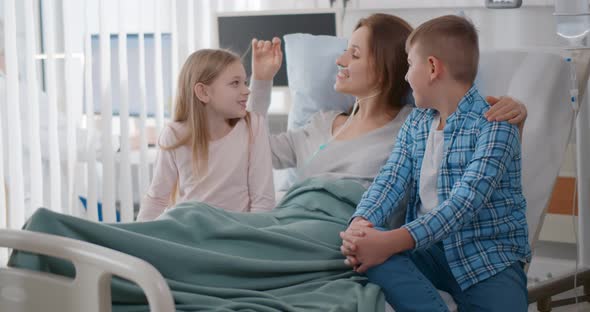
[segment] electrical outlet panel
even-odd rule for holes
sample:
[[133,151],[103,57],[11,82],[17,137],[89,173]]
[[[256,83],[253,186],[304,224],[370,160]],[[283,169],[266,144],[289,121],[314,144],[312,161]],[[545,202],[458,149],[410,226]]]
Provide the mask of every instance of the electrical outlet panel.
[[521,7],[522,3],[522,0],[483,0],[485,1],[485,5],[487,8],[494,9],[504,9],[517,8]]

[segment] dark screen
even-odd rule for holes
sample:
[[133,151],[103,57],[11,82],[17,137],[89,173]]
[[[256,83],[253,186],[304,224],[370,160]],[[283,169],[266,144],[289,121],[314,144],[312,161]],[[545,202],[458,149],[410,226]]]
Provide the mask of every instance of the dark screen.
[[[306,33],[314,35],[336,35],[336,17],[334,13],[310,13],[306,14],[265,15],[251,16],[224,16],[218,17],[219,48],[229,49],[242,56],[242,60],[248,75],[251,76],[251,50],[249,49],[252,38],[270,40],[274,37],[279,37],[282,41],[284,35],[294,33]],[[281,69],[275,77],[274,82],[274,86],[288,86],[286,70],[287,59],[285,56]],[[283,55],[284,53],[284,41],[283,44]]]

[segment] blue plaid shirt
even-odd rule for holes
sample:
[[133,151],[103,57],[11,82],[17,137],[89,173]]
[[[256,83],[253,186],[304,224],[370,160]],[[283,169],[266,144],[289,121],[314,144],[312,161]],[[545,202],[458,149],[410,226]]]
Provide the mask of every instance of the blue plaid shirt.
[[421,217],[416,216],[420,206],[419,189],[419,177],[429,131],[436,112],[429,109],[414,109],[400,130],[394,149],[387,162],[361,200],[353,217],[362,216],[377,226],[384,225],[387,217],[398,209],[408,191],[409,197],[406,213],[406,223],[403,227],[407,229],[415,241],[416,248],[426,248],[442,240],[450,269],[461,288],[465,289],[498,273],[517,261],[529,261],[531,256],[528,240],[528,231],[525,213],[526,204],[521,185],[521,155],[518,128],[506,122],[488,122],[483,115],[490,107],[473,86],[461,100],[456,111],[447,120],[444,130],[444,154],[438,178],[438,192],[439,206]]

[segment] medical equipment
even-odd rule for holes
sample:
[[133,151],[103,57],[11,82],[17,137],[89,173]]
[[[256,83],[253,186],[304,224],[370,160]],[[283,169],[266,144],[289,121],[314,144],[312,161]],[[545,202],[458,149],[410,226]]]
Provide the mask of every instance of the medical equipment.
[[[529,295],[535,299],[539,311],[550,311],[552,307],[570,304],[576,304],[576,309],[579,298],[589,298],[585,296],[578,297],[577,288],[583,285],[586,291],[590,288],[590,267],[590,248],[588,238],[590,234],[590,195],[588,191],[590,175],[590,167],[586,161],[590,153],[590,146],[587,135],[590,114],[582,111],[589,110],[588,99],[584,95],[588,82],[588,73],[590,69],[590,48],[583,47],[584,41],[590,30],[590,13],[587,0],[555,0],[555,15],[557,23],[557,34],[567,40],[570,47],[564,50],[565,60],[569,67],[569,99],[574,115],[569,124],[572,128],[571,137],[574,125],[576,130],[576,164],[577,170],[574,177],[574,204],[572,208],[572,219],[576,249],[575,269],[571,273],[557,277],[535,286]],[[575,293],[573,298],[552,301],[550,297],[573,289]],[[576,201],[578,208],[578,221],[575,220],[575,213]]]
[[583,40],[590,31],[590,10],[587,0],[555,0],[555,11],[554,16],[556,17],[557,27],[557,34],[569,41],[569,46],[581,46]]
[[575,66],[572,61],[572,58],[568,57],[567,56],[566,61],[569,65],[570,63],[570,94],[571,98],[570,99],[572,107],[573,110],[577,113],[579,109],[579,101],[578,97],[579,93],[578,84],[576,75]]
[[522,0],[485,0],[485,5],[487,8],[494,9],[506,9],[517,8],[521,7],[522,3]]

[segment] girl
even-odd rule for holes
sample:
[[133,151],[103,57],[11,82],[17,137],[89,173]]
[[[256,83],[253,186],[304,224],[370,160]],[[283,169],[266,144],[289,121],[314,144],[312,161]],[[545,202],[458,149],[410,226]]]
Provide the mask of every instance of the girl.
[[191,201],[200,201],[222,209],[243,212],[267,211],[274,207],[274,192],[268,135],[264,118],[260,115],[245,111],[250,91],[247,86],[246,73],[238,55],[224,50],[206,50],[198,51],[189,56],[182,69],[179,78],[174,121],[165,127],[160,136],[159,143],[160,149],[155,166],[154,175],[151,186],[142,201],[137,221],[146,221],[153,220],[174,204],[177,191],[180,202]]

